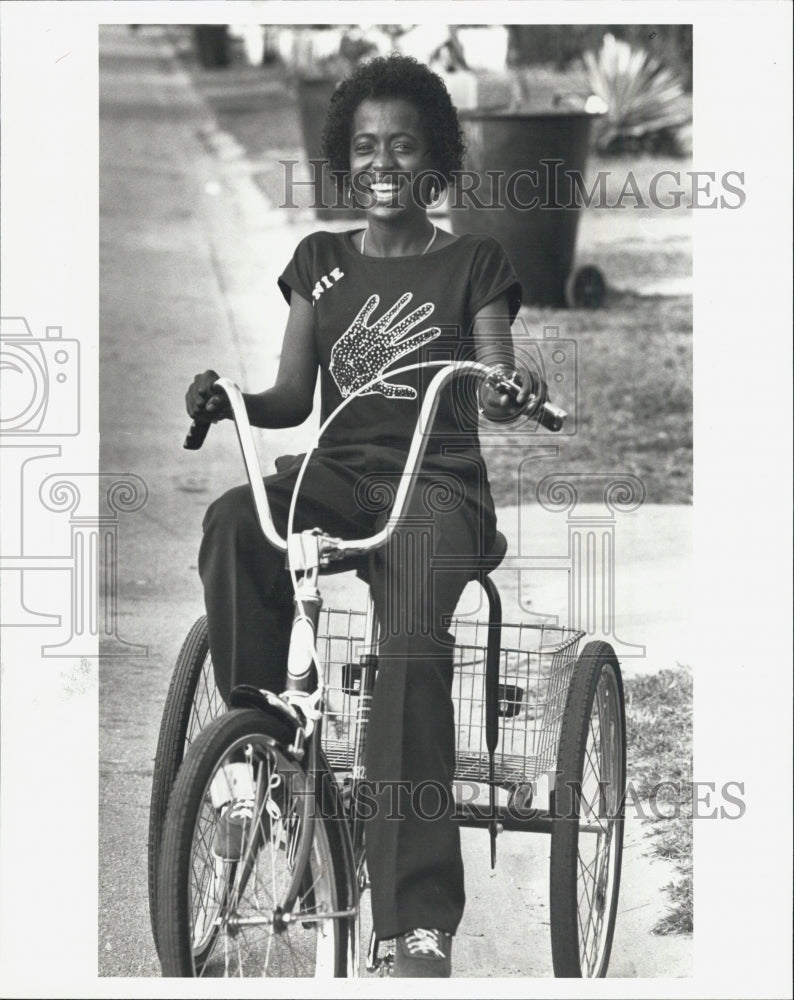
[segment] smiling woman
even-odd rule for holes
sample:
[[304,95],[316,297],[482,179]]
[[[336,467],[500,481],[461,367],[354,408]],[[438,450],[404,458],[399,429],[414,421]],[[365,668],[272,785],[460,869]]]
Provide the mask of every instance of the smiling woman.
[[[264,428],[300,424],[310,412],[319,373],[323,424],[344,400],[351,401],[325,429],[302,480],[293,531],[321,528],[338,537],[367,537],[380,526],[386,511],[367,502],[373,475],[388,488],[401,473],[433,371],[421,365],[429,356],[515,366],[510,326],[520,306],[520,286],[503,248],[492,238],[469,235],[459,238],[432,225],[426,213],[431,190],[439,192],[459,168],[464,147],[456,113],[441,79],[413,59],[393,55],[363,64],[334,93],[323,137],[325,152],[346,190],[366,214],[365,229],[315,233],[302,240],[278,281],[290,308],[276,384],[263,392],[243,395],[251,423]],[[419,476],[426,488],[440,477],[454,484],[455,504],[436,509],[429,505],[427,489],[416,489],[406,520],[386,547],[378,550],[367,572],[381,635],[365,768],[379,804],[366,829],[374,927],[378,939],[397,938],[395,975],[449,977],[451,941],[465,906],[460,834],[451,812],[455,738],[451,693],[454,642],[447,627],[479,553],[491,551],[496,541],[495,513],[478,437],[478,406],[442,394]],[[206,513],[200,561],[216,685],[226,701],[233,687],[243,682],[275,692],[284,691],[288,639],[292,617],[292,586],[282,555],[262,538],[247,485],[224,494]],[[542,408],[546,393],[541,377],[519,368],[514,379],[515,393],[484,387],[479,402],[489,416],[503,421]],[[395,782],[412,788],[431,781],[448,790],[449,807],[431,820],[410,811],[395,824],[387,803]],[[229,417],[229,403],[214,387],[218,374],[209,370],[196,377],[187,394],[187,410],[197,423]],[[291,461],[264,482],[277,530],[283,535],[300,462]],[[243,800],[229,810],[230,817],[247,814]]]

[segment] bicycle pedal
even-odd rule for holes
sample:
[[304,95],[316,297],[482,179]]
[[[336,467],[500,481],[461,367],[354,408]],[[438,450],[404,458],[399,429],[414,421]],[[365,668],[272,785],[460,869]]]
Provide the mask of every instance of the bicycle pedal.
[[381,977],[390,976],[394,961],[394,952],[390,949],[381,955],[380,948],[383,942],[375,936],[374,929],[370,933],[370,941],[365,961],[365,967],[367,971]]

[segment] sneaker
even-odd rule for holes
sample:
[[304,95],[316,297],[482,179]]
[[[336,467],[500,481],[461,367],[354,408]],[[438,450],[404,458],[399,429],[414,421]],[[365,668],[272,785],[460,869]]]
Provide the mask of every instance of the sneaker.
[[403,978],[449,978],[451,974],[451,955],[452,935],[439,930],[418,928],[405,933],[397,937],[394,960],[393,976]]
[[248,829],[254,818],[254,799],[235,799],[222,807],[213,838],[212,851],[215,856],[224,861],[235,862],[241,859]]

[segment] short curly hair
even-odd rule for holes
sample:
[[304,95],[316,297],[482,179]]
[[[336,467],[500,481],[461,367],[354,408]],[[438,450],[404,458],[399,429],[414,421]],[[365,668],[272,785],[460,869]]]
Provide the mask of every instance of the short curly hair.
[[356,109],[365,99],[400,98],[407,100],[417,108],[431,145],[430,150],[435,160],[438,175],[448,183],[452,182],[454,174],[462,168],[465,145],[456,110],[442,79],[425,65],[412,57],[398,54],[372,58],[361,64],[338,85],[331,99],[322,135],[322,150],[331,170],[339,178],[348,175],[350,167],[349,152],[353,117]]

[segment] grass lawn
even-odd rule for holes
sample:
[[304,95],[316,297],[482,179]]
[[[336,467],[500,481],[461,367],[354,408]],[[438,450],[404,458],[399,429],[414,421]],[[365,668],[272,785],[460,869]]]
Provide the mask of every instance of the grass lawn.
[[[482,427],[483,436],[490,435],[494,444],[483,443],[496,504],[515,498],[514,480],[516,464],[531,445],[557,445],[559,454],[530,464],[539,479],[549,473],[632,473],[644,483],[647,503],[692,503],[692,301],[690,297],[650,298],[612,292],[604,309],[593,311],[524,308],[520,313],[532,338],[542,338],[544,327],[559,327],[559,337],[576,341],[577,368],[574,391],[552,393],[552,399],[575,416],[576,432],[570,435],[531,432],[519,424],[498,430],[499,439],[507,435],[516,448],[504,448],[488,425]],[[600,500],[602,486],[581,486],[580,500]],[[517,325],[513,336],[519,342]]]
[[[692,785],[692,673],[687,667],[625,680],[627,727],[627,778],[635,796],[627,799],[627,809],[631,809],[633,801],[638,802],[648,820],[651,852],[674,861],[679,876],[666,887],[669,895],[669,911],[653,929],[660,934],[693,932]],[[656,818],[647,804],[661,784],[655,808],[664,818]]]

